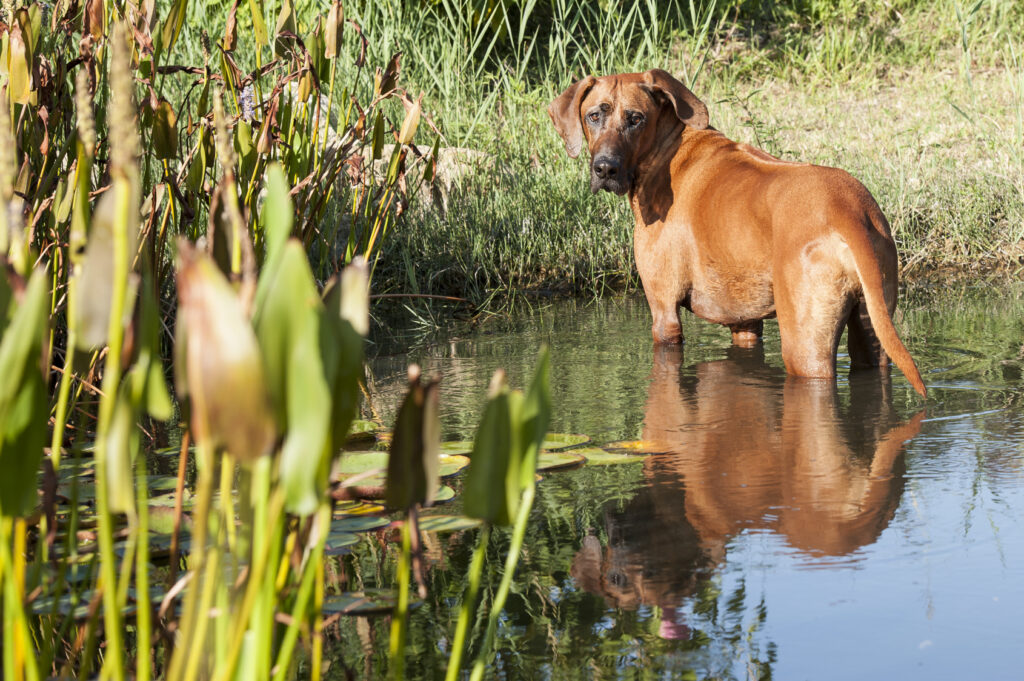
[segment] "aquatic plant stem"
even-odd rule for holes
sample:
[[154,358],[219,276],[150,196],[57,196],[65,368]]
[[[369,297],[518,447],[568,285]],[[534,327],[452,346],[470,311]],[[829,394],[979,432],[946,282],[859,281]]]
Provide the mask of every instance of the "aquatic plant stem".
[[303,565],[302,578],[288,628],[283,636],[275,665],[274,681],[284,681],[289,671],[301,624],[307,619],[307,610],[312,593],[317,571],[311,565],[321,563],[327,537],[330,531],[331,509],[330,503],[325,500],[321,502],[315,517],[317,537],[316,543]]
[[535,484],[531,483],[524,490],[518,510],[501,581],[495,595],[488,617],[488,625],[470,677],[470,681],[481,681],[491,650],[498,620],[504,607],[518,561],[525,535],[526,526],[535,496]]
[[149,561],[149,516],[146,468],[144,459],[140,456],[136,461],[137,526],[139,539],[137,544],[135,577],[137,610],[136,621],[136,681],[149,681],[152,661],[152,621],[148,571]]
[[487,522],[481,529],[468,572],[468,582],[463,598],[457,623],[446,673],[445,681],[456,681],[461,669],[461,662],[471,621],[476,608],[476,601],[479,591],[480,579],[490,535],[491,525]]
[[127,231],[132,223],[132,189],[130,179],[122,174],[114,179],[111,191],[115,191],[117,199],[114,230],[113,287],[107,337],[108,349],[104,367],[103,396],[100,401],[95,453],[96,467],[96,507],[98,523],[98,539],[100,554],[100,576],[103,592],[104,626],[107,644],[103,668],[109,669],[114,681],[125,681],[122,619],[117,596],[116,557],[113,550],[113,520],[109,504],[107,457],[108,433],[112,422],[115,404],[120,395],[121,361],[123,338],[123,323],[126,300],[129,257]]
[[390,661],[389,678],[395,681],[400,681],[404,678],[405,656],[405,650],[411,569],[411,524],[408,519],[402,524],[401,537],[401,552],[397,568],[397,601],[393,612],[390,633],[389,659]]
[[[25,523],[23,518],[12,519],[0,517],[0,579],[3,583],[4,604],[3,608],[4,626],[3,642],[4,658],[3,666],[4,678],[15,680],[38,681],[39,675],[35,654],[29,645],[31,639],[24,609],[24,585]],[[10,533],[14,546],[13,556],[8,543]]]
[[197,459],[198,467],[196,501],[193,513],[194,517],[191,551],[189,557],[189,571],[193,573],[193,582],[186,591],[183,616],[179,621],[179,639],[176,643],[166,677],[170,681],[177,681],[185,677],[187,672],[186,665],[194,657],[199,657],[199,651],[194,650],[195,645],[202,645],[202,638],[196,635],[200,625],[197,620],[206,618],[201,611],[199,603],[201,586],[195,583],[202,572],[208,552],[206,551],[207,527],[213,490],[213,453],[207,441],[201,440],[197,443]]

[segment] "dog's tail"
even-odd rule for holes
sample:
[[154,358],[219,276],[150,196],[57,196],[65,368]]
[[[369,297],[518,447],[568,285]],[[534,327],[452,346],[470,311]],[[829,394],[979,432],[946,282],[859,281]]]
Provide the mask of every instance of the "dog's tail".
[[853,230],[843,235],[853,255],[868,313],[875,332],[884,350],[906,377],[917,392],[923,397],[927,398],[927,390],[915,362],[901,340],[892,322],[885,299],[881,273],[876,258],[868,256],[874,252],[867,233],[863,228]]

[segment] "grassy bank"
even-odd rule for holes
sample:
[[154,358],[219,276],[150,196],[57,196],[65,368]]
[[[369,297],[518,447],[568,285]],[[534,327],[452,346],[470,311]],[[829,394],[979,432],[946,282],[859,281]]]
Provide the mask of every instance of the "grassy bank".
[[[499,36],[495,51],[503,50],[494,71],[480,74],[459,61],[457,42],[437,30],[393,36],[393,44],[407,52],[404,75],[412,89],[422,89],[447,144],[480,149],[488,160],[463,175],[444,210],[412,211],[386,243],[377,281],[380,290],[455,294],[481,300],[489,291],[534,288],[599,293],[608,286],[636,286],[631,247],[632,216],[621,198],[589,194],[584,161],[568,159],[544,111],[549,100],[581,74],[662,67],[693,82],[693,89],[710,107],[712,124],[734,139],[756,144],[783,158],[846,168],[872,190],[892,224],[906,277],[1017,273],[1024,264],[1024,61],[1014,37],[1024,33],[1024,8],[1015,3],[991,1],[968,7],[950,2],[834,3],[759,10],[748,3],[711,7],[706,14],[681,6],[661,11],[656,43],[627,32],[603,46],[561,54],[539,39],[526,59],[516,57],[532,48],[528,36],[516,47],[515,21],[510,21],[512,36]],[[593,14],[583,35],[604,35],[617,25],[615,18]],[[637,3],[640,24],[650,18]],[[452,55],[441,67],[431,60]],[[439,81],[437,73],[455,74]]]

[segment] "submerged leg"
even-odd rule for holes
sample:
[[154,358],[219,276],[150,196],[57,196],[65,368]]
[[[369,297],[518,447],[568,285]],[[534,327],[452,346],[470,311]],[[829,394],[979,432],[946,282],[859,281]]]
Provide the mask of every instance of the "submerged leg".
[[729,325],[732,335],[732,341],[735,346],[747,348],[756,346],[761,340],[763,333],[763,320],[758,320],[751,322],[747,322]]

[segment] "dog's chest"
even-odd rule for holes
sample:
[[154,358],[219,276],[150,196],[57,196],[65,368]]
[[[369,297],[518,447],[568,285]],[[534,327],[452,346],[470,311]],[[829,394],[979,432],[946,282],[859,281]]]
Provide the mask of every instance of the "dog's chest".
[[775,307],[772,283],[770,274],[766,272],[752,272],[722,271],[711,268],[705,268],[696,273],[686,306],[695,314],[705,320],[722,324],[731,324],[767,318],[774,315]]

